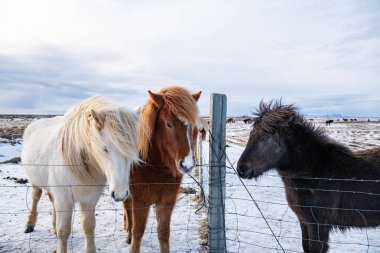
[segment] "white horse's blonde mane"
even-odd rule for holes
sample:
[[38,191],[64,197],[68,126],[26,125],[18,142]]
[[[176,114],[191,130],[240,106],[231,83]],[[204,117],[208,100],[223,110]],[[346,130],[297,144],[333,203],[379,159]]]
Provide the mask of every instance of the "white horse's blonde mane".
[[110,137],[112,143],[129,161],[134,162],[139,161],[138,152],[137,117],[131,111],[113,104],[107,100],[100,96],[94,96],[73,107],[65,113],[61,139],[62,153],[65,161],[69,166],[75,177],[84,182],[93,181],[101,175],[100,160],[105,157],[104,144],[100,134],[99,126],[97,126],[93,111],[105,121],[101,128],[103,131],[107,131]]

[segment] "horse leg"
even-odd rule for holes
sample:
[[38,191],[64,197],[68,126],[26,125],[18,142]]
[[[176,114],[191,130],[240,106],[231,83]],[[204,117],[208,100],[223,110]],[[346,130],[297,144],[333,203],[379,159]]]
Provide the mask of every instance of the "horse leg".
[[317,224],[318,225],[310,225],[308,226],[309,242],[309,252],[312,253],[326,253],[328,250],[328,243],[329,237],[330,227],[325,225],[321,225]]
[[302,243],[303,251],[305,252],[309,252],[309,234],[307,225],[303,224],[301,220],[300,219],[300,224],[302,232]]
[[42,190],[40,188],[33,186],[32,189],[32,204],[30,212],[27,219],[26,226],[24,233],[29,233],[34,231],[34,229],[37,219],[37,214],[38,216],[37,210],[37,206],[42,194]]
[[[65,201],[63,198],[61,201],[59,199],[55,199],[56,217],[56,228],[58,241],[57,244],[57,253],[66,253],[67,251],[67,244],[68,238],[71,232],[72,213],[73,209],[73,202],[69,201]],[[65,202],[66,203],[61,203],[61,202]]]
[[140,253],[141,249],[141,241],[144,234],[145,229],[149,212],[150,207],[149,204],[143,205],[136,205],[136,201],[134,201],[133,204],[133,208],[132,212],[133,216],[132,237],[132,239],[129,252],[132,253]]
[[170,246],[169,242],[170,234],[170,224],[172,212],[174,207],[173,203],[167,203],[167,205],[162,204],[158,204],[157,203],[156,208],[157,230],[160,247],[160,252],[163,253],[169,253],[170,251]]
[[87,204],[81,203],[80,205],[81,207],[82,225],[85,237],[85,252],[88,253],[92,253],[96,252],[96,249],[94,239],[94,232],[96,223],[95,218],[95,210],[96,202],[94,203],[85,203]]
[[126,231],[126,243],[129,244],[131,243],[132,231],[131,232],[133,223],[132,220],[132,208],[133,204],[131,199],[129,199],[123,202],[124,208],[124,215],[123,213],[124,221],[124,227]]
[[48,192],[48,194],[47,192],[50,201],[51,201],[53,209],[52,218],[52,223],[55,235],[56,233],[57,235],[56,228],[56,213],[55,209],[54,200],[52,194]]

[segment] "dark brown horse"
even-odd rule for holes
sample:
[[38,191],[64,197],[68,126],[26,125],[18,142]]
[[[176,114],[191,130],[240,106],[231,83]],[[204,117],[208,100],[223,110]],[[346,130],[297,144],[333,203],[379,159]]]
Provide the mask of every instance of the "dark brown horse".
[[302,244],[304,252],[327,252],[328,248],[329,232],[335,228],[343,230],[352,227],[364,228],[369,227],[375,227],[380,225],[380,183],[375,180],[380,180],[380,148],[373,149],[354,153],[344,146],[328,138],[321,128],[316,128],[296,112],[294,107],[290,105],[285,106],[278,101],[267,104],[261,102],[247,146],[240,158],[238,164],[238,175],[243,178],[256,178],[272,168],[276,168],[285,185],[288,204],[298,217],[302,232]]
[[150,206],[156,204],[157,229],[160,246],[160,252],[169,252],[170,222],[172,212],[174,208],[182,179],[184,173],[189,173],[195,165],[193,154],[194,146],[197,138],[199,117],[198,109],[196,103],[200,96],[201,92],[192,95],[185,89],[178,87],[168,87],[157,93],[149,92],[150,98],[140,113],[139,146],[140,156],[143,161],[139,166],[135,166],[131,173],[131,198],[124,202],[124,222],[127,233],[127,243],[131,241],[130,252],[136,253],[140,252],[141,242],[146,225]]

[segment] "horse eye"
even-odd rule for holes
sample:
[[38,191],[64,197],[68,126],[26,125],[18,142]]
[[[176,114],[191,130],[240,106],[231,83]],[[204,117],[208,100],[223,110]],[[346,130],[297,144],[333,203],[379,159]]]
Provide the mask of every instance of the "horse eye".
[[172,126],[168,121],[166,124],[168,128],[172,128]]
[[107,153],[108,153],[108,150],[105,146],[103,150]]

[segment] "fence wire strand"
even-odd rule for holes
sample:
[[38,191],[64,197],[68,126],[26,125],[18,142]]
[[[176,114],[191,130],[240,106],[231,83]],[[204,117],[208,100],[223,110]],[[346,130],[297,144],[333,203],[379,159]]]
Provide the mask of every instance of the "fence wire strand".
[[[380,210],[372,210],[360,208],[342,208],[326,206],[290,205],[286,202],[279,202],[274,200],[260,199],[253,195],[248,187],[256,188],[279,189],[284,190],[289,189],[301,191],[333,192],[349,194],[368,195],[376,197],[380,195],[379,193],[325,188],[289,187],[282,185],[267,185],[247,183],[238,177],[240,183],[232,182],[226,182],[226,197],[223,203],[219,203],[215,208],[223,207],[227,201],[231,201],[233,212],[226,208],[223,213],[225,213],[224,222],[219,229],[234,233],[233,238],[226,238],[226,246],[227,252],[233,252],[227,248],[227,242],[236,243],[238,253],[242,249],[241,245],[247,245],[263,249],[286,252],[300,252],[296,250],[284,247],[280,241],[284,239],[302,241],[301,236],[290,236],[285,233],[283,224],[303,224],[316,226],[318,230],[318,240],[306,239],[309,241],[316,241],[322,243],[327,243],[319,237],[319,230],[325,226],[331,227],[338,226],[344,228],[352,228],[349,226],[342,226],[338,224],[327,224],[319,221],[314,214],[315,209],[323,209],[345,211],[358,213],[362,218],[365,225],[365,229],[366,243],[358,242],[349,242],[329,241],[328,244],[365,246],[368,253],[371,248],[380,249],[380,245],[371,244],[367,227],[367,221],[363,213],[368,212],[380,212]],[[199,211],[205,207],[207,197],[205,195],[204,186],[197,181],[191,174],[190,177],[194,182],[188,183],[185,182],[180,185],[196,186],[200,188],[199,192],[203,201],[200,205],[191,203],[190,194],[188,194],[189,200],[187,221],[186,228],[178,230],[172,228],[170,232],[185,232],[186,244],[186,252],[191,252],[204,249],[201,246],[197,249],[192,248],[189,243],[189,226],[192,220],[192,212],[195,208],[195,214],[199,214]],[[120,253],[121,251],[118,245],[118,238],[126,237],[126,234],[117,234],[118,214],[125,209],[116,207],[112,200],[110,200],[113,208],[97,208],[83,211],[108,211],[113,212],[114,221],[113,219],[114,226],[112,234],[108,235],[98,235],[94,238],[111,238],[114,244],[114,248]],[[338,182],[373,183],[380,184],[380,179],[362,179],[352,178],[348,179],[340,178],[306,177],[281,176],[268,174],[266,176],[278,179],[289,179]],[[314,222],[308,222],[286,219],[287,214],[290,207],[296,207],[309,208],[314,218]],[[245,217],[255,219],[262,219],[271,233],[260,230],[245,229],[241,222],[239,221],[239,217]],[[0,188],[25,188],[25,203],[26,209],[15,210],[15,212],[9,211],[0,212],[0,215],[13,215],[23,213],[28,213],[31,211],[28,200],[29,190],[32,186],[28,185],[2,185]],[[239,236],[243,233],[249,233],[261,235],[273,238],[276,242],[276,246],[261,245],[253,240],[251,241],[246,241]],[[13,243],[27,241],[29,252],[33,252],[33,242],[48,240],[56,240],[56,237],[46,237],[34,238],[30,232],[27,239],[20,239],[0,241],[0,243]],[[260,215],[253,215],[246,212],[239,212],[236,201],[245,201],[254,205]],[[77,211],[73,204],[73,214],[71,228],[70,240],[71,252],[75,252],[75,239],[82,239],[86,237],[74,234],[75,215]],[[226,171],[226,174],[232,177],[237,177],[237,172],[232,162],[225,149],[218,147],[225,157],[227,164],[224,166],[231,171]],[[280,218],[275,218],[270,215],[271,210],[267,210],[258,204],[263,204],[273,207],[286,207]],[[47,185],[35,187],[69,187],[73,196],[72,187],[107,187],[107,185]],[[153,244],[152,235],[158,233],[154,230],[156,217],[153,217],[150,231],[142,233],[150,236],[150,247],[153,252],[155,247]],[[249,198],[237,197],[232,194],[227,194],[227,189],[237,189],[242,188]],[[68,165],[50,164],[17,164],[23,166],[40,166],[67,167]],[[228,215],[233,215],[235,223],[234,227],[228,227],[225,221]],[[211,169],[216,166],[199,160],[196,166]],[[174,184],[179,183],[138,183],[138,185],[145,185]],[[279,224],[279,232],[275,233],[271,223]],[[215,138],[209,130],[209,139]],[[224,180],[211,182],[218,185]],[[50,211],[42,211],[38,214],[50,213]],[[69,212],[66,210],[56,210],[56,212]],[[132,208],[131,209],[143,209],[151,207]],[[217,152],[214,148],[210,146],[212,152]],[[223,165],[223,161],[221,161],[217,166]],[[10,164],[3,164],[0,166],[10,166]],[[70,166],[83,166],[81,165],[69,165]]]

